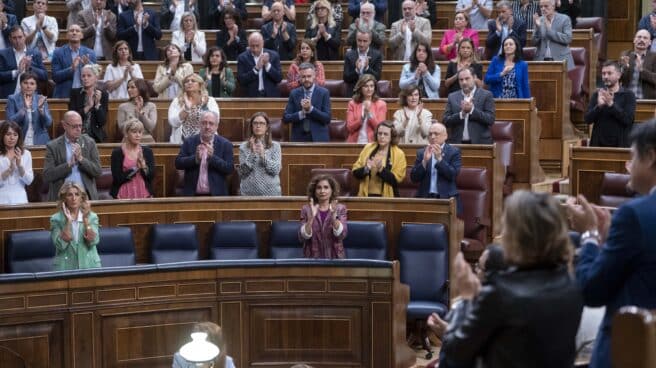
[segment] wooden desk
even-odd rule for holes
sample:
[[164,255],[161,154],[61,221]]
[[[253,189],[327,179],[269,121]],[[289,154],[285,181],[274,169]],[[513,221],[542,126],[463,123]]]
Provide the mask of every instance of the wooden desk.
[[600,196],[601,183],[605,172],[626,173],[625,162],[630,159],[630,152],[628,148],[610,148],[588,147],[572,147],[570,151],[570,172],[569,176],[571,192],[571,195],[575,196],[581,194],[585,195],[588,200],[593,203],[598,203]]
[[624,367],[647,368],[656,366],[656,352],[653,347],[656,345],[656,310],[651,310],[640,308],[633,306],[622,307],[613,317],[611,339],[611,354],[613,366],[618,367]]

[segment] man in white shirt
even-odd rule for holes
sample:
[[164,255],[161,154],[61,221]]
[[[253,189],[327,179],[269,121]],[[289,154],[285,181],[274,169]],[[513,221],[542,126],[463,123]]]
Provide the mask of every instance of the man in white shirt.
[[493,8],[493,0],[458,0],[456,6],[456,11],[462,11],[469,14],[471,28],[482,30],[487,29],[487,21],[491,16]]
[[432,33],[430,22],[428,19],[416,16],[416,3],[412,0],[407,0],[403,2],[402,7],[404,18],[392,23],[389,41],[393,60],[398,60],[409,61],[412,53],[418,43],[431,43]]
[[112,50],[116,37],[116,31],[117,23],[116,16],[109,10],[105,9],[106,5],[106,0],[92,0],[92,7],[84,10],[78,14],[77,23],[81,27],[83,35],[82,44],[87,47],[94,50],[97,60],[112,60]]
[[46,15],[47,7],[47,0],[34,0],[33,5],[34,15],[27,17],[22,20],[21,24],[26,36],[26,41],[30,48],[35,48],[40,52],[43,60],[46,61],[51,58],[55,48],[58,37],[58,25],[55,18]]

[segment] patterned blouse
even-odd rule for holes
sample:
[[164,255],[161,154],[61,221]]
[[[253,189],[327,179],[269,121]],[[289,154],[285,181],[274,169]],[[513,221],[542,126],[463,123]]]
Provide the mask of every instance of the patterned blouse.
[[502,93],[500,97],[505,99],[516,98],[518,97],[517,90],[517,85],[515,69],[514,67],[510,72],[503,76],[502,87]]

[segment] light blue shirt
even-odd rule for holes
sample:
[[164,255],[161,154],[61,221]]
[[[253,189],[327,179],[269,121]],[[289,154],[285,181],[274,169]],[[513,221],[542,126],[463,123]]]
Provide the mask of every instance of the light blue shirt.
[[[432,155],[430,164],[432,169],[431,170],[431,177],[429,193],[437,195],[439,192],[437,182],[438,184],[438,171],[436,167],[438,163],[438,162],[435,157],[435,155]],[[442,157],[444,156],[443,152],[444,148],[444,144],[441,145],[442,153]]]
[[[72,88],[77,88],[81,87],[81,82],[80,71],[83,63],[79,63],[77,69],[73,69],[73,75],[74,73]],[[79,48],[77,52],[71,48],[71,56],[72,60],[79,56]]]
[[[78,162],[72,168],[71,174],[67,177],[65,181],[69,181],[74,182],[80,184],[84,189],[84,183],[81,176]],[[68,137],[64,137],[65,141],[66,151],[66,156],[67,162],[70,162],[73,155],[73,148],[72,146],[73,142],[69,141]]]

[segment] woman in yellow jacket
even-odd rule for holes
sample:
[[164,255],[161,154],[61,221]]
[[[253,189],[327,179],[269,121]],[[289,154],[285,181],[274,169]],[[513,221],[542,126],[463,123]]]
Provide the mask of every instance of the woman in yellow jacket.
[[406,159],[404,153],[398,146],[398,136],[392,121],[384,121],[378,125],[375,131],[375,141],[371,143],[366,144],[352,170],[354,176],[360,180],[358,196],[373,197],[399,197],[398,184],[403,181],[406,173]]

